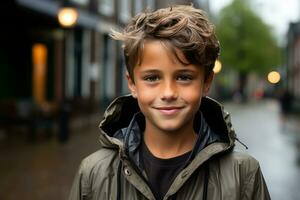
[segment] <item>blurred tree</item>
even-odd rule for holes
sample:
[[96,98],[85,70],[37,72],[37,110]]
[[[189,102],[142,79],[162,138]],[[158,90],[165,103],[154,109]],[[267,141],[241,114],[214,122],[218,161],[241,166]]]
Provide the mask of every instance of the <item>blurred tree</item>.
[[264,75],[271,69],[281,64],[282,58],[281,50],[270,27],[264,23],[260,17],[251,8],[251,6],[248,0],[233,0],[233,2],[221,10],[217,19],[216,26],[216,32],[221,44],[221,59],[224,66],[230,67],[238,72],[239,76],[239,82],[237,90],[244,100],[245,98],[245,87],[247,83],[247,76],[252,72],[259,74]]

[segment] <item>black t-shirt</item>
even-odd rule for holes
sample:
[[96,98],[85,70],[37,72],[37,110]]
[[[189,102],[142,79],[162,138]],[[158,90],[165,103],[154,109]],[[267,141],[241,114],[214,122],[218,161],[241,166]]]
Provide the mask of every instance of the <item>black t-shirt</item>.
[[142,142],[142,159],[146,173],[148,178],[148,182],[151,189],[156,198],[156,199],[161,200],[167,192],[173,181],[180,171],[185,165],[188,158],[189,158],[190,152],[188,152],[180,156],[168,159],[163,159],[155,157],[149,150],[145,144],[146,143]]

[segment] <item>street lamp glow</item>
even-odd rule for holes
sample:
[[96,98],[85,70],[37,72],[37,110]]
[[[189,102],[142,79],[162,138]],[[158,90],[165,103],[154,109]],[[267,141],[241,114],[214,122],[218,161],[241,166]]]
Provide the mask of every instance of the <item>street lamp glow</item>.
[[275,71],[271,71],[268,75],[267,77],[269,82],[273,84],[275,84],[279,82],[281,78],[280,74],[278,73],[280,72]]
[[214,73],[216,74],[220,72],[222,68],[222,65],[220,61],[218,60],[216,60],[215,63],[213,70]]
[[74,25],[77,21],[78,17],[78,13],[76,9],[71,7],[63,7],[65,8],[61,8],[58,13],[58,20],[61,25],[65,27],[70,27]]

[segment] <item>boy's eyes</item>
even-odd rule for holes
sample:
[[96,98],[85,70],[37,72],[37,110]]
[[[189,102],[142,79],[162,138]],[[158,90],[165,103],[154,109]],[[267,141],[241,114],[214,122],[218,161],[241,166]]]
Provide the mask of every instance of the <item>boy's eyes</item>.
[[[178,74],[180,75],[176,75],[176,78],[175,76],[176,81],[184,82],[193,80],[193,76],[188,74]],[[155,82],[160,80],[162,78],[158,75],[148,75],[144,77],[143,76],[143,80],[149,82]]]

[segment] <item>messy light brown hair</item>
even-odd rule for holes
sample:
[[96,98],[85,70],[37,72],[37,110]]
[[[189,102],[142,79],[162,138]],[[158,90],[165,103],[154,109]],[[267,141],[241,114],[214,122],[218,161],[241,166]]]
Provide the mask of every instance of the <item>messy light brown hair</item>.
[[[195,8],[191,5],[178,5],[152,12],[148,11],[142,12],[133,17],[126,27],[124,28],[123,32],[112,31],[111,36],[113,38],[124,42],[123,46],[125,61],[130,78],[134,81],[133,71],[135,66],[140,65],[143,51],[143,45],[146,40],[159,40],[170,50],[183,65],[193,64],[204,68],[204,72],[205,80],[212,72],[215,61],[219,54],[220,48],[219,43],[215,35],[214,26],[209,21],[204,11]],[[181,51],[185,57],[185,59],[180,58],[176,50],[176,49]]]

